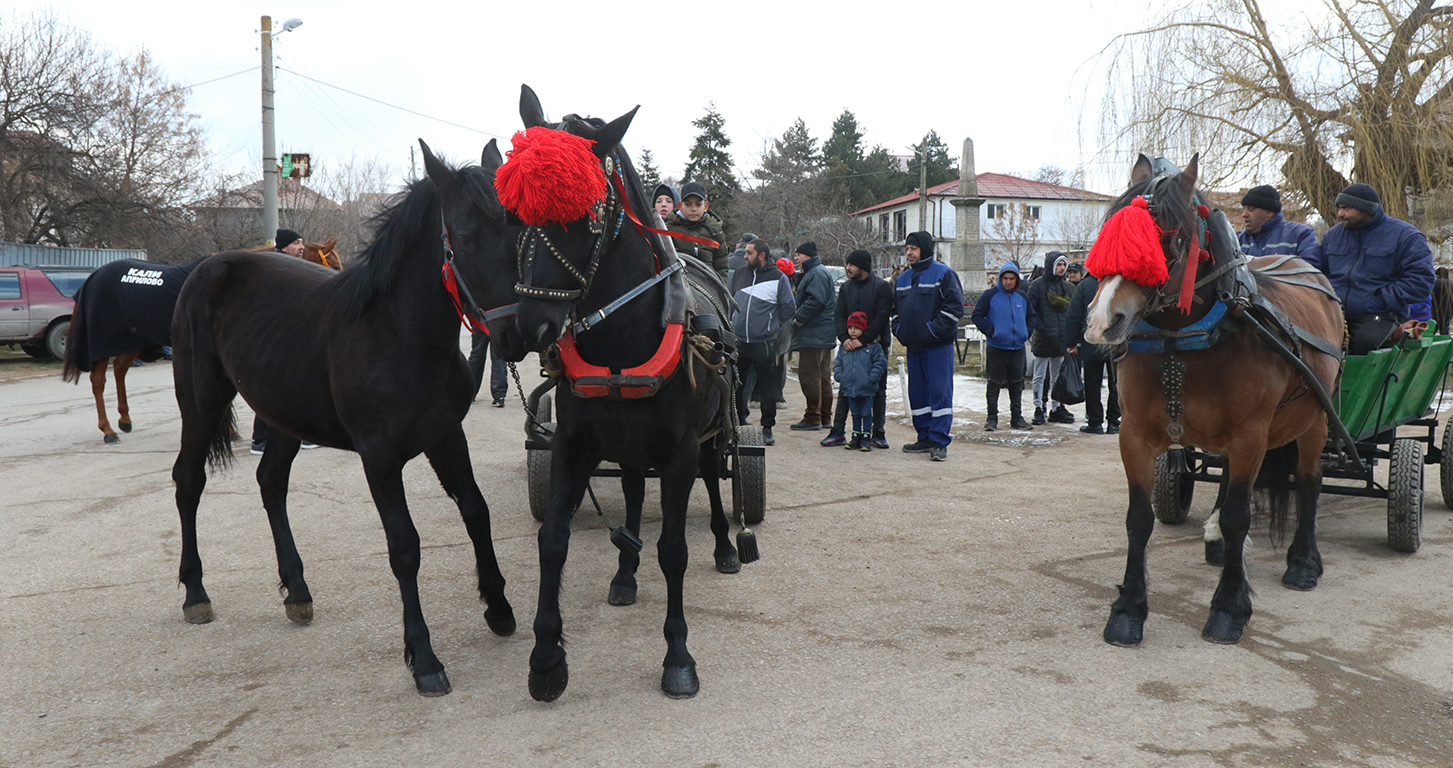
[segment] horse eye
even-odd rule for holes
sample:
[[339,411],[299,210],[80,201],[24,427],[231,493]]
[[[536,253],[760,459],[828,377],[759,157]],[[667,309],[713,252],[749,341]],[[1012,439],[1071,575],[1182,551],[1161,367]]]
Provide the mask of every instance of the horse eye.
[[473,240],[470,236],[462,234],[458,236],[460,247],[466,249],[472,248]]

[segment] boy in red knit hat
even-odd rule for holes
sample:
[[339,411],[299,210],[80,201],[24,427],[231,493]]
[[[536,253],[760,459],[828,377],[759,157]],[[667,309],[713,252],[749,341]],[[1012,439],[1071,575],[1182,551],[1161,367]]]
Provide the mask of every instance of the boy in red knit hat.
[[[853,421],[853,436],[846,448],[867,452],[872,451],[871,434],[873,424],[872,407],[879,383],[887,373],[887,362],[881,346],[877,344],[863,344],[849,351],[845,343],[840,347],[834,362],[834,379],[839,382],[840,396],[846,398]],[[868,327],[867,315],[862,311],[851,313],[846,322],[849,340],[859,340]]]

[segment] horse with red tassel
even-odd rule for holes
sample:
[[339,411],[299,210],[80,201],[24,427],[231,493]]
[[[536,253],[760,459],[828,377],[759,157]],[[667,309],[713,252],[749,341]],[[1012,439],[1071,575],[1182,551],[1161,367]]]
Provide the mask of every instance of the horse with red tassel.
[[1151,498],[1157,458],[1169,450],[1172,470],[1183,446],[1190,445],[1228,458],[1227,487],[1219,521],[1227,553],[1202,637],[1216,643],[1237,643],[1252,612],[1251,591],[1243,561],[1253,485],[1259,475],[1270,480],[1272,531],[1279,536],[1288,517],[1288,479],[1295,479],[1298,524],[1287,553],[1283,584],[1306,591],[1315,587],[1323,569],[1315,538],[1315,519],[1328,426],[1327,395],[1337,387],[1344,316],[1326,278],[1300,259],[1243,257],[1223,213],[1210,211],[1197,196],[1198,157],[1182,171],[1164,160],[1141,156],[1132,171],[1129,189],[1117,200],[1085,265],[1101,281],[1088,315],[1087,341],[1124,348],[1118,366],[1122,418],[1119,445],[1129,487],[1127,523],[1129,546],[1124,580],[1104,631],[1105,642],[1121,646],[1139,645],[1147,616],[1146,549],[1155,519]]

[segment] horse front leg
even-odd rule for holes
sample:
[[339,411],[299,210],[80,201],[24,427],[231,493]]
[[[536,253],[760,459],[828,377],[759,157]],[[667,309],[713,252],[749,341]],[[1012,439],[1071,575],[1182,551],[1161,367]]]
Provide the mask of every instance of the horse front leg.
[[104,402],[104,396],[109,360],[102,360],[98,363],[94,361],[89,377],[98,416],[98,429],[103,432],[103,441],[107,444],[119,443],[119,438],[110,425]]
[[714,556],[716,568],[720,573],[729,574],[738,573],[741,569],[741,563],[737,550],[729,537],[729,521],[725,512],[720,491],[720,481],[722,465],[722,453],[713,440],[701,446],[699,462],[700,473],[707,491],[711,509],[710,526],[715,538]]
[[[377,457],[369,453],[362,453],[365,474],[387,538],[390,565],[398,583],[403,605],[405,660],[411,669],[419,695],[442,696],[449,693],[451,689],[444,666],[434,653],[420,603],[417,578],[420,562],[420,540],[406,504],[402,476],[403,462],[391,456]],[[273,450],[274,439],[279,433],[275,431],[269,437],[267,451]]]
[[1142,642],[1144,624],[1148,615],[1146,550],[1155,520],[1151,497],[1154,478],[1154,463],[1160,447],[1139,436],[1130,422],[1126,422],[1120,437],[1120,450],[1129,488],[1129,501],[1126,519],[1128,550],[1124,577],[1103,633],[1104,642],[1121,647],[1136,647]]
[[275,439],[270,439],[258,466],[256,477],[274,541],[279,577],[279,593],[283,596],[286,615],[295,624],[308,625],[313,617],[313,602],[310,591],[304,579],[304,567],[296,547],[287,514],[286,503],[291,466],[300,448],[299,441],[280,432],[274,432]]
[[114,359],[113,366],[118,402],[118,426],[122,432],[129,433],[132,429],[132,421],[129,414],[129,408],[125,385],[125,378],[132,365],[140,356],[140,351],[120,355]]
[[686,646],[688,631],[684,613],[684,575],[689,561],[685,531],[686,515],[692,488],[696,478],[698,461],[691,455],[695,436],[690,436],[676,450],[671,464],[662,468],[662,530],[658,545],[658,560],[667,584],[668,608],[663,630],[668,648],[663,664],[661,688],[671,698],[688,698],[697,695],[700,686],[695,663]]
[[1281,582],[1289,588],[1307,591],[1315,588],[1324,569],[1316,541],[1316,516],[1322,478],[1321,453],[1327,442],[1327,426],[1325,420],[1317,419],[1312,429],[1297,438],[1298,458],[1295,479],[1298,518],[1296,531],[1287,552],[1287,567]]
[[425,452],[446,493],[456,502],[475,551],[479,595],[486,605],[484,617],[492,632],[501,636],[512,635],[516,628],[516,622],[512,607],[505,597],[505,583],[494,548],[487,504],[476,482],[462,425],[456,425]]
[[1239,641],[1252,612],[1250,587],[1245,571],[1244,554],[1251,517],[1250,503],[1253,484],[1265,455],[1265,446],[1233,445],[1227,460],[1228,483],[1226,497],[1221,512],[1220,523],[1226,554],[1221,576],[1211,602],[1211,609],[1202,633],[1203,640],[1221,644],[1233,644]]
[[537,613],[534,623],[535,645],[531,653],[528,683],[530,695],[537,701],[549,702],[558,698],[568,685],[568,669],[565,652],[562,646],[563,624],[559,603],[562,573],[568,554],[571,517],[585,494],[587,483],[600,458],[587,455],[575,448],[568,435],[557,432],[552,453],[552,492],[538,536],[539,555],[541,572]]
[[[640,553],[621,547],[618,557],[618,570],[611,582],[608,597],[609,605],[624,606],[634,604],[637,599],[637,584],[636,575],[640,561]],[[621,464],[621,483],[626,505],[626,528],[639,538],[645,491],[645,474],[642,468]]]

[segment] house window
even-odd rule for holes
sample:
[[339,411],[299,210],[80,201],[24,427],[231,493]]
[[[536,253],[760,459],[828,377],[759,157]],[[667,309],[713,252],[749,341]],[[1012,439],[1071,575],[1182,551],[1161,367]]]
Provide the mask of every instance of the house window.
[[1040,220],[1041,216],[1041,206],[1036,206],[1032,205],[1030,206],[1026,206],[1026,212],[1029,218],[1033,220]]
[[885,240],[888,238],[889,230],[889,214],[884,213],[880,217],[879,222],[880,226],[879,228],[881,234]]
[[873,221],[871,217],[865,217],[864,222],[866,229],[867,234],[871,235],[873,231]]
[[893,212],[894,241],[902,241],[906,239],[907,231],[907,210],[902,211]]
[[1006,215],[1006,204],[989,204],[986,206],[988,219],[1003,219]]

